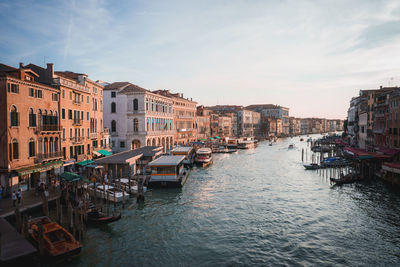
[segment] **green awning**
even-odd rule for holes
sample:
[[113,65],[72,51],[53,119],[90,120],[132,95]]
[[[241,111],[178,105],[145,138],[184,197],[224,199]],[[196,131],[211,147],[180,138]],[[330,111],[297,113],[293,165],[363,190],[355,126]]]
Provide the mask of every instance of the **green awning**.
[[106,150],[101,150],[97,151],[97,152],[105,156],[109,156],[113,154],[112,153]]
[[207,141],[207,139],[198,139],[201,141]]
[[86,165],[94,163],[94,161],[92,160],[87,160],[77,163],[76,164],[80,166],[86,166]]
[[222,139],[218,136],[214,137],[217,139]]
[[22,168],[16,171],[20,177],[21,176],[37,172],[45,171],[49,170],[53,168],[57,168],[63,165],[63,161],[53,161],[55,162],[50,162],[37,165],[25,168]]
[[63,173],[62,173],[60,177],[65,180],[69,182],[74,182],[83,180],[83,177],[82,176],[75,173],[69,172],[65,172]]
[[214,140],[214,138],[212,137],[208,138],[211,140]]

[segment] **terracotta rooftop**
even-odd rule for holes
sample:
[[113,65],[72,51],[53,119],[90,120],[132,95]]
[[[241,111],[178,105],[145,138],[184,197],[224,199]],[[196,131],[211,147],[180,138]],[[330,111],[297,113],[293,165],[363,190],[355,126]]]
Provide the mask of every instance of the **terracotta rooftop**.
[[1,64],[0,62],[0,71],[6,72],[11,71],[17,71],[18,69],[5,64]]
[[62,76],[66,78],[77,80],[78,78],[78,76],[83,75],[87,76],[86,74],[76,73],[68,71],[66,71],[62,72],[58,71],[53,72],[57,75]]
[[134,92],[148,92],[150,91],[146,89],[134,84],[132,84],[128,82],[114,82],[104,87],[104,90],[116,90],[123,89],[119,92],[121,93]]
[[250,105],[245,108],[250,109],[255,109],[259,108],[266,109],[273,109],[286,108],[278,105],[270,104],[253,104],[255,105]]

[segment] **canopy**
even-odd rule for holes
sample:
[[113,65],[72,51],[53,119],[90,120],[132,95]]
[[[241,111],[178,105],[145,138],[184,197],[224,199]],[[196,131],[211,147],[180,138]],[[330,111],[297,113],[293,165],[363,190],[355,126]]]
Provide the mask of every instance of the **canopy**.
[[349,147],[345,147],[344,150],[346,153],[351,155],[355,158],[360,160],[371,159],[386,159],[390,158],[390,156],[374,152],[369,152],[365,150],[356,148]]
[[214,140],[214,138],[212,137],[208,138],[211,140]]
[[84,166],[94,163],[94,161],[90,160],[87,160],[77,163],[77,165],[82,166]]
[[222,139],[218,136],[213,137],[216,139]]
[[55,162],[50,162],[37,165],[25,168],[22,168],[18,170],[16,170],[19,176],[30,174],[36,172],[38,172],[50,170],[50,169],[59,167],[63,165],[63,162],[61,161],[53,161]]
[[198,139],[201,141],[207,141],[207,139]]
[[61,174],[61,178],[69,182],[73,182],[80,181],[83,179],[82,176],[75,173],[69,172],[65,172]]
[[112,153],[106,150],[98,150],[100,151],[96,151],[102,155],[107,156],[113,155],[112,154]]

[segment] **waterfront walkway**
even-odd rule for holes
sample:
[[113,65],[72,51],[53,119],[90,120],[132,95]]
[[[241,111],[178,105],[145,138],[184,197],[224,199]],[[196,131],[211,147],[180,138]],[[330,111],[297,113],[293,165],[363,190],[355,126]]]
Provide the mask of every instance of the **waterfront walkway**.
[[[22,197],[20,205],[19,203],[20,212],[22,212],[39,206],[42,205],[42,201],[41,196],[38,195],[36,191],[32,190],[33,191],[28,191],[22,192]],[[16,200],[16,205],[17,206],[13,207],[13,202],[11,198],[0,199],[0,218],[4,218],[10,216],[14,214],[15,210],[18,205],[17,201]],[[49,201],[55,200],[56,198],[60,196],[60,193],[51,191],[50,189],[49,194]]]

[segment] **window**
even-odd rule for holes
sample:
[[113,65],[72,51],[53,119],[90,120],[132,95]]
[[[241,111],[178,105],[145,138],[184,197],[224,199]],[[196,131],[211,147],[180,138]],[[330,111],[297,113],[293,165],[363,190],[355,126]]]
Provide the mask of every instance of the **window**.
[[35,142],[33,138],[32,137],[29,141],[29,157],[34,157],[35,155]]
[[139,124],[138,123],[138,119],[135,118],[133,121],[133,130],[134,132],[138,132]]
[[34,97],[35,93],[35,89],[33,88],[29,88],[29,95],[30,97]]
[[37,90],[37,98],[43,98],[42,90]]
[[58,98],[58,94],[57,93],[53,93],[52,96],[52,100],[54,101],[58,101],[59,99]]
[[65,98],[65,90],[63,88],[62,93],[62,98]]
[[72,112],[73,111],[69,109],[68,112],[68,119],[71,120],[73,119]]
[[87,96],[87,103],[89,103],[89,96]]
[[90,131],[88,127],[87,129],[87,136],[89,139],[89,131]]
[[19,126],[19,113],[17,111],[17,107],[13,105],[11,106],[10,115],[10,125],[13,126]]
[[111,92],[111,98],[115,98],[116,96],[116,92]]
[[81,120],[84,120],[84,113],[85,112],[81,111]]
[[66,135],[65,128],[63,128],[63,137],[62,135],[63,139],[64,141],[66,139]]
[[111,122],[111,132],[116,132],[116,122],[117,121],[113,120]]
[[71,101],[72,99],[72,91],[70,91],[69,98]]
[[17,140],[15,138],[12,142],[12,159],[19,159],[19,145]]
[[123,141],[120,142],[120,147],[123,148],[125,148],[125,142]]
[[62,119],[65,119],[65,109],[63,107],[62,112]]
[[29,111],[29,127],[36,127],[36,114],[34,114],[34,112],[33,108],[30,108]]
[[112,102],[111,105],[111,113],[116,113],[116,106],[115,102]]
[[15,84],[8,84],[8,92],[15,93],[19,93],[19,85]]
[[133,110],[136,111],[138,110],[138,99],[134,99],[133,102]]
[[87,120],[89,120],[89,112],[87,112]]
[[70,138],[74,137],[73,136],[73,132],[71,127],[70,129]]

